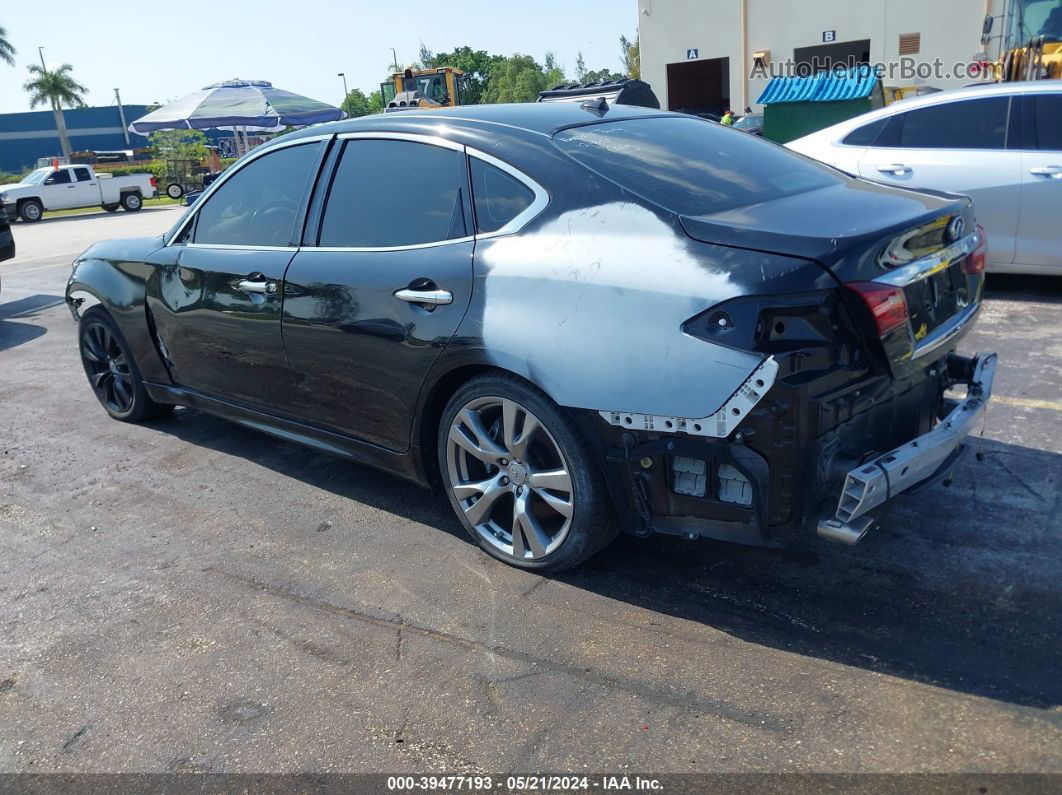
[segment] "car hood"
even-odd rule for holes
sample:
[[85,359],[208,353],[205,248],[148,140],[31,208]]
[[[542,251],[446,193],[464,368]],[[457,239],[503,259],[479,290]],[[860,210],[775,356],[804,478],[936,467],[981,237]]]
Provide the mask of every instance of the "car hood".
[[0,185],[0,192],[10,189],[15,188],[24,187],[28,185],[28,183],[20,182],[15,183],[9,183]]
[[164,237],[160,235],[149,237],[125,238],[104,240],[93,244],[77,257],[78,261],[86,259],[101,259],[115,261],[143,261],[164,245]]
[[860,179],[849,179],[839,184],[754,205],[699,217],[681,216],[681,223],[689,236],[700,241],[804,258],[822,263],[843,281],[874,277],[882,272],[876,258],[895,237],[946,215],[968,214],[969,230],[974,228],[970,201],[967,197],[942,192],[899,189]]

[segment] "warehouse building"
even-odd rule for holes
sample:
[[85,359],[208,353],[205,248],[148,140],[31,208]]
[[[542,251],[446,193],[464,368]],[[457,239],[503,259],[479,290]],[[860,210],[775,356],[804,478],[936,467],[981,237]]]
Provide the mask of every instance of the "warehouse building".
[[[1057,0],[863,0],[841,4],[835,0],[804,0],[798,4],[780,0],[638,0],[642,79],[650,83],[665,109],[717,113],[753,106],[771,77],[815,72],[841,64],[892,64],[892,73],[883,75],[885,87],[953,88],[984,80],[974,64],[998,57],[1005,29],[1019,20],[1029,30],[1043,23],[1041,16],[1049,15]],[[994,17],[991,30],[984,32],[985,16]],[[955,75],[954,64],[965,66],[970,71]]]
[[[38,158],[61,156],[62,152],[53,112],[47,110],[20,113],[0,114],[0,172],[17,173],[36,165]],[[145,136],[124,132],[118,105],[106,107],[92,107],[63,110],[72,151],[116,151],[148,146]],[[125,119],[130,122],[148,113],[148,105],[123,105]]]

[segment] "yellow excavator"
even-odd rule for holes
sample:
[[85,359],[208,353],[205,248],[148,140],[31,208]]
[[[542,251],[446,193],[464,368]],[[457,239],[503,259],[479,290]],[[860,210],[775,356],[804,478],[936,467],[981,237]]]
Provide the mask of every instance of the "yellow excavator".
[[[996,81],[1004,82],[1062,78],[1062,0],[1013,0],[1003,17],[1004,27],[1002,34],[1003,44],[999,60],[994,64]],[[986,17],[982,42],[987,43],[990,37],[994,17]]]
[[434,109],[461,105],[468,88],[468,79],[462,70],[452,67],[441,67],[430,69],[416,69],[408,66],[405,70],[393,73],[388,81],[381,83],[381,91],[385,112],[393,112],[421,108]]

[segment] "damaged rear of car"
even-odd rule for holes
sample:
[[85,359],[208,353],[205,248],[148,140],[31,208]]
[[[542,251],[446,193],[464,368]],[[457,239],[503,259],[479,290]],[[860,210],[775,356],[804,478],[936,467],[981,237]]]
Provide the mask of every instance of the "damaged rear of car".
[[[661,532],[766,545],[780,545],[812,534],[849,544],[858,541],[873,526],[873,511],[890,498],[947,476],[963,449],[963,440],[981,422],[994,375],[995,355],[960,357],[955,349],[977,315],[982,297],[986,243],[968,198],[899,190],[851,178],[763,142],[687,119],[661,118],[577,127],[556,133],[555,143],[574,160],[637,198],[667,211],[690,240],[704,270],[724,273],[743,290],[683,319],[680,335],[708,346],[699,365],[662,356],[639,364],[638,382],[675,381],[674,365],[684,368],[685,402],[640,386],[616,395],[596,413],[612,488],[628,530],[641,534]],[[728,392],[709,415],[691,412],[692,403],[721,383]],[[957,385],[966,385],[967,397],[957,401],[945,396]],[[755,357],[741,364],[727,352]]]

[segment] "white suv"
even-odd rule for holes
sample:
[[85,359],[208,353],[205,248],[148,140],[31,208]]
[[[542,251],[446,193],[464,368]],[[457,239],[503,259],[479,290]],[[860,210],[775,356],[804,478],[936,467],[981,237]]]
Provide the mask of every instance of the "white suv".
[[1062,79],[976,86],[917,97],[854,118],[786,144],[789,148],[859,176],[900,187],[925,188],[966,194],[974,198],[977,217],[986,229],[988,241],[988,271],[1062,275],[1062,115]]

